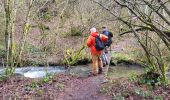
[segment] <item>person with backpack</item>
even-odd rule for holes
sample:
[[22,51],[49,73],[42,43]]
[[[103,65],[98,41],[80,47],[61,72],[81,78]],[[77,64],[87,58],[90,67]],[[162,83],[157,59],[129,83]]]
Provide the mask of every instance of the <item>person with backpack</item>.
[[101,74],[102,72],[103,65],[102,63],[101,56],[104,49],[104,41],[105,43],[108,39],[108,37],[102,34],[100,34],[96,31],[96,27],[95,29],[94,27],[90,29],[91,34],[88,38],[87,41],[87,45],[90,49],[92,58],[92,74],[94,75]]
[[108,49],[109,47],[112,48],[110,47],[112,43],[112,39],[113,35],[112,32],[108,31],[107,27],[102,27],[103,31],[102,29],[102,34],[108,37],[108,39],[104,44],[105,48],[103,53],[102,56],[103,66],[108,65],[108,63],[109,63],[107,58],[106,53],[108,53]]
[[[103,29],[102,34],[103,34],[108,37],[107,43],[106,41],[104,44],[106,48],[110,47],[112,43],[112,39],[113,35],[112,32],[108,31],[107,27],[102,27]],[[107,51],[106,52],[107,54]]]

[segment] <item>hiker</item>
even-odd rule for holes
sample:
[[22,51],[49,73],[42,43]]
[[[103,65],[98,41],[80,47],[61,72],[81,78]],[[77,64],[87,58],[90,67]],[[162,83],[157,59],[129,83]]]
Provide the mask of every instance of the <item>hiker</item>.
[[[102,49],[100,50],[98,50],[98,48],[96,48],[97,41],[96,43],[97,37],[103,42],[106,42],[108,38],[108,37],[102,34],[99,34],[96,30],[96,28],[91,28],[90,30],[91,34],[87,40],[87,46],[90,47],[91,51],[92,61],[92,71],[93,75],[101,74],[102,73],[102,69],[103,67],[101,57],[103,50]],[[103,45],[103,49],[104,49],[104,43]]]
[[103,31],[102,29],[102,34],[108,37],[108,39],[104,44],[105,48],[103,53],[102,56],[103,65],[104,67],[109,64],[109,63],[108,59],[106,55],[108,52],[109,46],[111,50],[111,47],[110,47],[112,43],[112,39],[113,35],[110,31],[108,31],[107,27],[102,27]]
[[103,31],[102,29],[102,34],[103,34],[108,37],[108,38],[107,42],[104,43],[105,47],[105,53],[108,53],[108,49],[111,45],[112,43],[112,39],[113,35],[112,32],[109,31],[107,27],[103,26],[105,27],[102,27]]

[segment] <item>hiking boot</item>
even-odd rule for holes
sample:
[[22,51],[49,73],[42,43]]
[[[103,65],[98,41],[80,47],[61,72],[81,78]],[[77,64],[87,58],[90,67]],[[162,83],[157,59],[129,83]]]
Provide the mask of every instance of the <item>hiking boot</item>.
[[88,75],[88,77],[97,76],[97,74],[95,74],[92,72],[91,71]]
[[108,79],[103,79],[101,82],[101,84],[103,84],[109,82]]
[[105,50],[106,55],[108,52],[108,50]]
[[106,64],[103,63],[103,67],[106,67]]
[[99,68],[99,70],[98,74],[102,74],[103,71],[102,68]]

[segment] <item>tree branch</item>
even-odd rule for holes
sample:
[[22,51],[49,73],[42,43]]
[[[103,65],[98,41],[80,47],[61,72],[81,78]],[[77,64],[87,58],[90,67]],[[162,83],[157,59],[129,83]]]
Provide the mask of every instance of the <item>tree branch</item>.
[[[133,29],[138,32],[139,31],[144,31],[149,30],[150,31],[154,31],[154,29],[148,27],[142,26],[140,27],[142,28]],[[121,36],[128,33],[132,33],[133,31],[134,30],[130,30],[123,32],[119,34]],[[170,37],[170,31],[164,31],[160,30],[169,37]]]

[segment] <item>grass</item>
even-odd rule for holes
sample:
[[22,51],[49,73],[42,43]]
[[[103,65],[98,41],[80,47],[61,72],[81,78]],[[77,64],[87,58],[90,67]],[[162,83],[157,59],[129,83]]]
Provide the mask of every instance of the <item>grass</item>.
[[113,63],[117,64],[119,61],[126,61],[127,62],[134,61],[134,54],[130,53],[128,54],[120,52],[112,52],[112,55],[111,55],[114,60],[113,59]]
[[119,52],[112,52],[112,57],[117,59],[118,60],[123,60],[121,59],[126,60],[131,60],[133,56],[132,54],[127,54]]
[[46,84],[50,83],[48,84],[53,83],[53,75],[52,74],[48,74],[47,72],[47,75],[41,79],[39,80],[35,80],[30,84],[25,86],[26,89],[30,90],[31,89],[35,89],[40,87],[44,85],[45,84]]
[[110,67],[109,71],[108,72],[108,77],[120,78],[123,77],[131,77],[132,73],[136,73],[141,74],[143,73],[143,69],[137,66],[118,66],[114,67]]
[[116,52],[112,51],[111,56],[112,57],[110,65],[116,65],[120,64],[124,63],[122,64],[133,65],[141,65],[141,66],[145,65],[143,61],[143,59],[145,59],[142,53],[141,54],[141,50],[139,48],[135,48],[130,46],[127,46],[126,49],[125,49],[122,51]]

